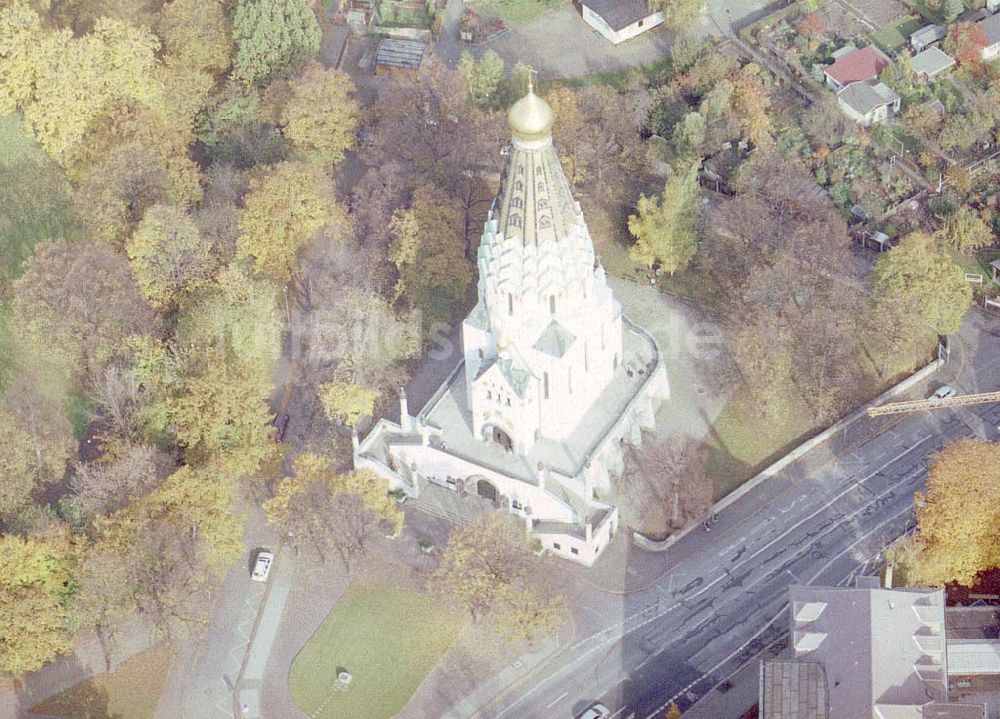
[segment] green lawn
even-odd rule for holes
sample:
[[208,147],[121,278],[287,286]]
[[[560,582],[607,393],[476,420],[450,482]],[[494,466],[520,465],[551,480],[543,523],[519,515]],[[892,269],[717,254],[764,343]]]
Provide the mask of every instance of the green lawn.
[[881,29],[871,36],[872,41],[882,50],[888,52],[896,51],[907,44],[912,33],[918,30],[926,24],[923,19],[915,16],[901,18],[895,23]]
[[465,5],[476,11],[483,11],[498,16],[509,23],[523,23],[534,19],[549,10],[567,4],[570,0],[472,0]]
[[[463,629],[462,619],[430,597],[374,582],[366,583],[355,581],[345,596],[340,600],[293,662],[288,684],[294,701],[307,714],[318,719],[388,719],[395,716],[407,703],[414,692]],[[341,668],[354,675],[349,690],[343,693],[330,691]]]
[[749,392],[742,388],[736,391],[713,424],[709,441],[709,454],[706,464],[706,472],[713,482],[717,499],[726,495],[821,429],[810,411],[798,397],[793,397],[787,415],[783,417],[762,419]]
[[161,644],[131,658],[122,663],[114,674],[102,674],[80,683],[30,708],[29,714],[57,717],[65,719],[152,719],[163,692],[166,678],[173,656],[167,644]]
[[23,261],[31,256],[35,245],[40,239],[72,235],[75,229],[70,206],[71,201],[69,184],[61,170],[23,130],[21,118],[15,114],[0,116],[0,283],[18,277]]

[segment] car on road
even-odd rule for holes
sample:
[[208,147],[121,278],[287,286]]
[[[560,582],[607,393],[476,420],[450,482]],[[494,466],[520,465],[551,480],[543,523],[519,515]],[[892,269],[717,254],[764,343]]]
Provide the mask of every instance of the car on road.
[[274,554],[266,550],[261,550],[257,555],[251,575],[252,581],[266,582],[274,560]]
[[954,397],[957,393],[956,389],[948,385],[943,385],[935,391],[930,398],[931,401],[938,401]]
[[579,719],[607,719],[612,715],[609,709],[606,705],[599,703],[595,703],[576,718]]

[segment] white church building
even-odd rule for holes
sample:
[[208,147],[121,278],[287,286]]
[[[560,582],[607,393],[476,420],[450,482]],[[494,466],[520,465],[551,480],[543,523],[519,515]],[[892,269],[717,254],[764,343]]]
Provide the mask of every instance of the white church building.
[[478,302],[462,324],[462,356],[449,376],[419,413],[412,416],[403,393],[400,424],[382,418],[362,441],[355,438],[354,462],[357,469],[370,469],[386,479],[390,488],[417,498],[428,483],[483,497],[522,519],[528,532],[554,553],[590,566],[618,528],[618,514],[610,499],[612,474],[622,470],[622,443],[639,443],[642,429],[652,427],[659,404],[670,395],[663,357],[654,339],[624,316],[598,261],[580,205],[575,201],[552,143],[553,110],[530,89],[507,114],[512,137],[499,193],[489,212],[478,251]]

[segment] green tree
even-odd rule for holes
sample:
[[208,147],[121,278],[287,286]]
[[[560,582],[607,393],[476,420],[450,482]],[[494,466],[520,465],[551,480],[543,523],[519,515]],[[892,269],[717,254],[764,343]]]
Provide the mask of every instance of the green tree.
[[489,107],[494,105],[505,78],[504,62],[494,50],[487,50],[478,61],[470,53],[463,53],[459,63],[458,70],[463,82],[469,101],[480,107]]
[[276,77],[290,75],[316,57],[320,46],[321,32],[313,10],[307,0],[239,0],[233,16],[233,31],[237,46],[233,72],[234,77],[249,85],[263,86]]
[[918,493],[915,499],[918,530],[917,538],[920,548],[915,565],[910,572],[912,581],[939,586],[952,581],[965,585],[972,584],[978,572],[1000,566],[1000,484],[996,480],[996,468],[1000,462],[1000,444],[968,439],[952,443],[934,457],[930,467],[926,494]]
[[630,233],[636,238],[636,243],[629,252],[633,259],[651,266],[656,263],[671,274],[687,266],[697,250],[697,234],[700,217],[700,204],[697,181],[700,162],[696,162],[675,172],[668,178],[661,198],[641,196],[637,204],[638,215],[629,215],[628,225]]
[[319,230],[329,225],[346,223],[346,215],[342,207],[335,202],[331,179],[317,166],[302,162],[284,162],[270,168],[252,181],[240,219],[240,234],[237,241],[237,256],[252,258],[255,270],[280,282],[287,282],[293,275],[298,250],[313,240]]
[[67,652],[71,647],[67,626],[66,602],[70,594],[74,553],[67,536],[54,531],[48,539],[26,539],[12,535],[0,535],[0,631],[0,670],[16,674],[36,670],[58,655]]
[[318,63],[311,63],[301,75],[290,83],[291,96],[281,115],[284,131],[300,154],[306,159],[327,167],[337,164],[343,159],[345,151],[353,147],[355,133],[359,125],[360,107],[353,98],[354,86],[347,74],[332,70],[326,70]]
[[675,126],[672,138],[675,151],[681,158],[690,159],[700,159],[702,146],[706,143],[706,124],[705,119],[699,112],[689,112],[684,117],[682,121]]
[[264,503],[263,508],[270,522],[289,536],[291,543],[297,547],[311,547],[324,563],[329,553],[336,553],[348,569],[354,559],[364,555],[372,540],[382,535],[399,533],[403,524],[403,514],[394,499],[387,494],[384,480],[366,470],[337,474],[327,458],[314,454],[304,453],[297,456],[293,463],[293,475],[282,480],[272,498]]
[[960,15],[965,11],[965,6],[962,0],[944,0],[942,7],[942,15],[946,23],[952,23]]
[[969,254],[979,249],[992,245],[995,239],[991,228],[975,211],[967,207],[963,207],[945,218],[943,225],[938,234],[943,241],[961,253]]
[[155,309],[164,310],[176,305],[180,300],[197,282],[205,280],[214,268],[214,263],[210,255],[210,246],[202,238],[195,222],[183,209],[166,205],[157,205],[150,208],[126,245],[133,273],[140,292]]
[[649,7],[651,11],[662,10],[664,14],[664,24],[666,28],[675,31],[683,31],[693,26],[700,18],[705,8],[705,0],[650,0]]
[[350,427],[355,427],[360,419],[373,416],[375,403],[379,397],[378,390],[350,382],[339,382],[335,381],[321,384],[319,396],[326,416],[329,421],[344,424]]
[[972,292],[962,275],[961,268],[946,254],[936,248],[932,237],[924,233],[916,232],[903,238],[898,245],[880,257],[870,272],[869,279],[877,299],[889,301],[908,308],[939,334],[949,334],[958,330],[962,319],[971,304]]

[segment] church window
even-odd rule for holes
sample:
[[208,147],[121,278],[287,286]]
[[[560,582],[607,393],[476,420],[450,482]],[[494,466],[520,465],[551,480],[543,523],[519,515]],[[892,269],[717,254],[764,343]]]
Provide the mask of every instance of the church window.
[[544,399],[549,399],[549,376],[547,372],[543,372],[543,395]]
[[514,499],[511,504],[512,508],[516,510],[522,510],[523,508],[522,504],[518,501],[519,500]]
[[545,229],[551,227],[551,218],[546,215],[541,215],[538,220],[538,227],[541,229]]
[[523,200],[520,196],[516,196],[511,199],[511,206],[515,208],[519,208],[519,209],[523,207]]
[[516,180],[514,184],[514,190],[517,191],[522,191],[523,189],[523,182],[520,180]]
[[507,397],[506,400],[506,406],[511,406],[511,402],[510,397]]
[[492,392],[488,390],[487,389],[486,395],[487,399],[492,399]]
[[508,293],[508,313],[509,315],[513,315],[513,298],[512,293]]
[[613,369],[617,370],[618,364],[618,359],[617,352],[614,356],[613,365]]
[[479,348],[478,351],[478,355],[479,359],[484,359],[484,352],[482,348]]
[[538,200],[537,205],[537,209],[541,210],[548,209],[550,205],[548,198],[543,197]]
[[510,226],[516,228],[520,228],[522,225],[521,215],[512,213],[509,218],[509,222]]
[[561,550],[561,544],[556,542],[553,542],[553,549],[557,550],[557,551]]
[[551,314],[555,314],[556,310],[556,299],[555,295],[549,295],[549,308]]
[[571,553],[578,556],[579,552],[578,548],[574,547],[571,548]]

